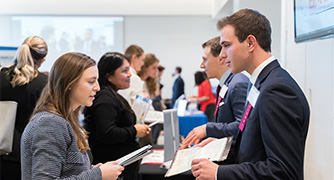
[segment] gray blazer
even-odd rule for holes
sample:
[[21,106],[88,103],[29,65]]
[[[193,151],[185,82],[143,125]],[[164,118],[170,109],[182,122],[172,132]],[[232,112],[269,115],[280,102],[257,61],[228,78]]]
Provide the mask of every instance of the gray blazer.
[[64,119],[56,115],[49,112],[40,112],[33,116],[32,121],[28,124],[23,133],[21,141],[21,160],[22,180],[40,179],[46,180],[47,179],[63,179],[102,180],[102,174],[100,168],[98,167],[90,169],[90,162],[87,153],[83,153],[79,151],[73,130],[68,122]]

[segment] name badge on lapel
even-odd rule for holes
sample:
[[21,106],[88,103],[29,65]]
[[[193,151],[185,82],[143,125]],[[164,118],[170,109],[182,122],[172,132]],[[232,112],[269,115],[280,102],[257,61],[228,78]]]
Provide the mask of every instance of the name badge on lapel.
[[255,107],[258,97],[260,93],[260,91],[253,85],[249,93],[249,96],[247,97],[247,101],[251,104],[253,108]]
[[220,93],[219,91],[219,96],[222,98],[224,98],[227,92],[228,88],[225,84],[221,87]]
[[[224,84],[221,89],[219,93],[219,96],[223,99],[225,96],[227,92],[228,88],[225,84]],[[220,106],[224,105],[224,101],[222,101],[219,103],[219,107]]]

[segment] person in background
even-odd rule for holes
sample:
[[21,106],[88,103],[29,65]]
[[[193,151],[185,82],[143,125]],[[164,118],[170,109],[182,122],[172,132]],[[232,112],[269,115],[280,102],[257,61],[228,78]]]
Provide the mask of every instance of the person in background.
[[50,25],[44,25],[41,30],[40,33],[40,37],[44,39],[47,43],[48,47],[48,59],[53,62],[53,60],[60,56],[59,51],[57,46],[58,42],[57,41],[55,31],[56,33],[56,28],[52,25],[48,24]]
[[108,180],[116,179],[124,168],[116,162],[108,162],[104,164],[99,164],[91,168],[90,161],[87,153],[88,147],[86,131],[79,125],[78,116],[79,109],[81,105],[92,106],[96,92],[100,90],[98,82],[98,70],[95,61],[85,54],[79,53],[68,53],[59,57],[55,62],[52,67],[49,78],[48,83],[43,90],[34,110],[33,115],[25,129],[22,136],[21,145],[22,179],[86,179],[99,179]]
[[145,55],[144,64],[138,72],[138,76],[144,81],[144,97],[152,99],[154,99],[158,94],[159,89],[158,85],[157,76],[159,63],[159,59],[153,54],[150,53]]
[[[87,107],[84,112],[85,117],[84,124],[85,129],[89,132],[89,138],[88,138],[93,157],[93,163],[104,162],[116,160],[138,149],[139,145],[135,138],[139,137],[143,137],[149,134],[150,128],[144,124],[136,124],[136,117],[130,105],[122,96],[117,93],[118,90],[130,88],[130,61],[123,55],[119,53],[109,52],[103,55],[98,63],[99,77],[98,81],[101,87],[101,91],[96,94],[96,98],[91,107]],[[126,166],[124,172],[119,176],[126,180],[130,180],[137,179],[139,167],[139,161],[130,165]]]
[[[164,71],[165,67],[161,65],[159,65],[158,68],[158,73],[157,77],[158,81],[158,87],[159,87],[158,91],[158,95],[154,98],[152,103],[155,110],[158,111],[162,111],[166,109],[167,109],[167,107],[164,100],[163,100],[161,95],[162,93],[162,89],[164,85],[161,82],[161,78]],[[163,130],[163,124],[159,123],[155,125],[154,125],[152,129],[152,142],[153,144],[157,144],[157,141],[161,131]]]
[[[159,71],[158,69],[159,65],[159,59],[153,54],[150,53],[145,55],[144,64],[141,69],[138,73],[139,77],[144,81],[144,96],[152,100],[152,105],[151,110],[162,111],[161,105],[159,105],[160,101],[156,99],[159,94],[160,89],[159,88],[158,80],[157,76]],[[161,125],[154,125],[152,128],[152,138],[151,143],[156,144],[157,139],[160,131],[159,131]]]
[[191,96],[187,98],[187,101],[190,102],[194,103],[198,103],[200,107],[200,111],[201,111],[207,115],[209,123],[210,122],[214,121],[213,120],[215,108],[215,102],[216,104],[215,98],[212,92],[210,83],[207,76],[205,72],[199,71],[198,71],[194,74],[195,78],[195,85],[197,86],[198,90],[198,95],[196,96]]
[[144,83],[141,79],[137,74],[137,73],[141,68],[144,64],[144,60],[145,56],[144,51],[142,48],[137,45],[130,45],[125,51],[125,55],[130,61],[131,66],[130,69],[131,74],[130,83],[130,87],[126,89],[119,90],[118,93],[122,95],[128,102],[131,106],[132,105],[137,95],[144,96],[143,91]]
[[[201,68],[205,69],[205,71],[209,78],[215,78],[219,80],[219,83],[217,87],[215,111],[214,116],[214,121],[198,127],[194,128],[189,134],[183,142],[183,147],[187,147],[193,144],[198,144],[200,140],[206,137],[216,137],[220,138],[232,136],[236,137],[238,131],[238,127],[240,123],[245,105],[247,93],[247,89],[249,82],[249,78],[242,73],[232,74],[226,64],[224,59],[220,58],[219,54],[222,48],[220,44],[220,37],[217,36],[202,44],[204,51],[202,58]],[[231,152],[227,158],[231,158]]]
[[161,82],[162,75],[165,69],[165,67],[161,65],[159,65],[158,68],[158,78],[159,92],[160,97],[161,95],[161,91],[163,87],[164,86]]
[[180,75],[182,71],[182,68],[178,66],[178,67],[175,68],[175,73],[173,74],[174,80],[173,88],[171,89],[174,91],[172,91],[171,106],[173,108],[177,99],[182,95],[185,94],[184,91],[184,82],[181,76]]
[[21,179],[20,149],[21,136],[23,131],[29,120],[29,118],[42,91],[47,82],[47,76],[39,72],[38,69],[45,60],[45,58],[48,52],[48,47],[46,43],[42,38],[35,36],[30,36],[24,40],[23,44],[18,49],[14,61],[14,65],[2,68],[0,74],[0,84],[1,82],[0,97],[0,101],[14,101],[18,103],[15,125],[12,152],[6,155],[2,155],[0,164],[1,168],[0,179],[5,180],[14,180]]
[[[222,48],[220,55],[230,69],[232,73],[238,73],[245,70],[251,75],[250,80],[250,89],[245,106],[245,112],[241,121],[235,145],[233,149],[236,155],[232,164],[219,166],[207,159],[194,159],[192,162],[191,170],[196,179],[215,179],[219,180],[228,179],[291,179],[300,180],[304,179],[303,171],[305,144],[309,126],[310,110],[307,100],[303,92],[295,81],[286,70],[281,67],[278,61],[271,53],[271,29],[269,20],[263,15],[254,10],[248,9],[242,9],[220,20],[217,25],[220,32],[220,41]],[[202,141],[201,146],[213,140],[208,138],[206,142]]]

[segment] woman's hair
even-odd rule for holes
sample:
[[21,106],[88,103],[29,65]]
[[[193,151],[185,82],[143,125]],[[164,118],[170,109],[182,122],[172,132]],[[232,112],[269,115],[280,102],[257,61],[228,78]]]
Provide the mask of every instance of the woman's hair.
[[128,61],[130,64],[130,60],[124,55],[120,53],[116,52],[108,52],[103,55],[98,63],[99,77],[98,81],[101,88],[102,89],[109,89],[116,97],[122,108],[127,109],[131,112],[133,112],[130,106],[127,102],[122,96],[118,95],[116,91],[119,89],[114,85],[114,84],[107,80],[109,75],[114,75],[116,70],[123,65],[124,61],[124,59]]
[[161,65],[160,66],[159,64],[158,69],[160,72],[165,70],[165,67]]
[[194,76],[195,76],[195,84],[196,86],[200,85],[203,81],[208,80],[208,78],[205,72],[201,71],[197,71]]
[[125,50],[125,54],[124,54],[131,62],[131,59],[134,54],[138,57],[142,56],[144,54],[144,50],[140,47],[137,45],[131,45]]
[[26,38],[22,45],[19,47],[16,53],[14,60],[14,65],[10,66],[7,72],[7,78],[10,80],[12,87],[25,85],[26,84],[33,80],[38,74],[37,68],[40,66],[43,59],[47,54],[48,52],[48,48],[46,42],[41,38],[37,36],[31,36],[27,38]]
[[81,77],[84,71],[88,68],[97,64],[91,57],[81,53],[66,53],[58,58],[53,65],[50,72],[48,82],[42,92],[41,96],[38,101],[34,110],[34,114],[43,111],[47,111],[58,115],[62,117],[67,120],[73,129],[77,142],[78,147],[81,151],[85,152],[89,148],[85,138],[87,138],[85,130],[79,125],[78,114],[80,107],[74,110],[71,108],[70,95],[70,89],[75,86],[78,81]]
[[[157,62],[159,62],[159,60],[154,54],[150,53],[145,55],[144,64],[141,68],[142,69],[138,72],[138,76],[142,77],[146,72],[148,67]],[[155,96],[155,94],[157,87],[157,77],[151,78],[153,77],[148,77],[145,81],[147,88],[149,92],[150,96]]]

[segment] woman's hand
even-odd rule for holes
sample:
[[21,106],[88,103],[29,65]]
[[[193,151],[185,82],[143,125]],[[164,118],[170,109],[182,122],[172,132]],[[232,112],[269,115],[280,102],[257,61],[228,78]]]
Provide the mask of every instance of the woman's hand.
[[105,180],[116,180],[117,177],[121,174],[124,169],[124,167],[118,165],[118,162],[114,161],[110,161],[108,162],[103,164],[98,167],[101,169],[102,175],[102,179]]
[[134,126],[137,132],[136,137],[141,137],[139,138],[146,136],[151,130],[151,129],[148,125],[142,124],[135,124]]

